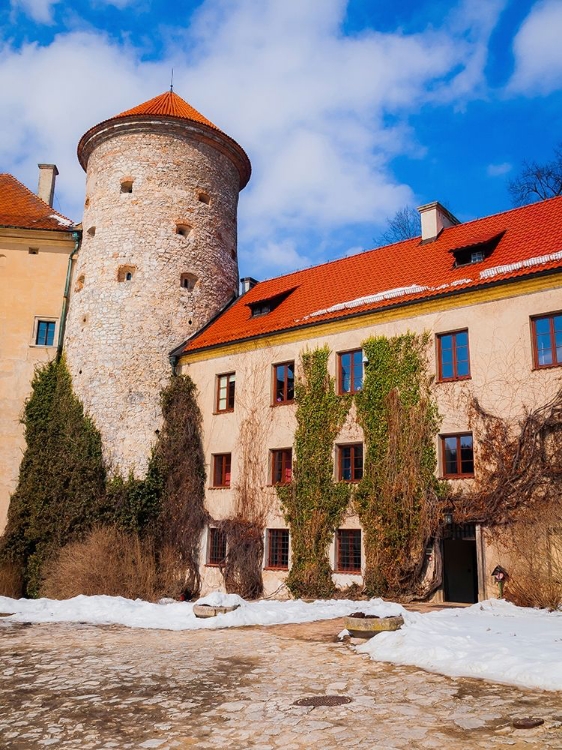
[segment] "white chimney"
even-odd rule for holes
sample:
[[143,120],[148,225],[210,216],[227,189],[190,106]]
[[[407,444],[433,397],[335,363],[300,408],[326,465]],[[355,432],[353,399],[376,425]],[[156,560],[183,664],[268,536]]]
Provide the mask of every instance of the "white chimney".
[[244,277],[240,279],[240,296],[246,293],[255,286],[258,282],[257,280],[251,277]]
[[443,229],[449,227],[459,224],[459,220],[454,216],[443,206],[438,202],[434,202],[418,207],[421,219],[421,230],[422,242],[427,242],[436,239]]
[[56,177],[59,173],[55,164],[38,164],[39,170],[39,178],[37,194],[39,198],[52,207],[54,195]]

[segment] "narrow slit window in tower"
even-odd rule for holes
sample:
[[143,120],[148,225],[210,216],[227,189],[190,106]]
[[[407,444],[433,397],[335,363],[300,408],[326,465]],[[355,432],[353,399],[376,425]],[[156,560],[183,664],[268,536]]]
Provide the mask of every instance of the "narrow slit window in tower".
[[126,194],[131,194],[133,191],[133,180],[129,179],[121,181],[121,193]]
[[119,282],[132,281],[133,277],[136,270],[136,267],[129,265],[119,266],[117,278]]
[[177,234],[183,237],[188,237],[192,231],[192,226],[188,224],[184,223],[177,223],[176,226],[176,234]]
[[198,280],[194,274],[190,273],[182,273],[180,279],[181,287],[189,291],[193,291]]

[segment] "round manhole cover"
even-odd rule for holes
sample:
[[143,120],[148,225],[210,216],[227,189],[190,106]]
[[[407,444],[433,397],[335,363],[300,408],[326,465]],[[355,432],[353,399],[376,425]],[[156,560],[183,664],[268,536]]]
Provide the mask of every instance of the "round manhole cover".
[[321,706],[336,706],[351,703],[352,699],[346,696],[332,695],[325,695],[323,696],[313,696],[300,699],[294,702],[293,705],[302,706],[320,707]]
[[517,729],[531,729],[540,726],[544,724],[544,720],[540,718],[532,717],[526,717],[512,720],[512,726]]

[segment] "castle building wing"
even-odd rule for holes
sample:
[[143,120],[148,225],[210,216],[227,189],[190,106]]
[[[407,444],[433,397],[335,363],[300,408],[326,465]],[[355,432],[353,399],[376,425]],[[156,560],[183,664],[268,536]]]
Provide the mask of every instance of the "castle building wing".
[[[187,355],[194,352],[399,306],[460,294],[562,269],[562,196],[443,229],[434,241],[424,242],[418,237],[258,283],[207,327],[189,339],[182,352]],[[281,303],[272,306],[266,314],[252,314],[262,301],[281,299]]]

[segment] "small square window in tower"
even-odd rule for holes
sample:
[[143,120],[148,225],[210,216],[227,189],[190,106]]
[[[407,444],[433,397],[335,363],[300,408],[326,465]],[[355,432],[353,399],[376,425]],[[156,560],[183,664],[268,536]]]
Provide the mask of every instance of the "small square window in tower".
[[222,565],[225,561],[227,548],[226,539],[226,534],[221,530],[212,526],[209,530],[207,557],[207,565],[214,566]]
[[182,273],[180,279],[180,284],[182,288],[188,291],[193,291],[198,281],[198,277],[191,273]]
[[287,362],[273,366],[273,392],[274,390],[273,404],[276,405],[291,403],[294,401],[294,362]]
[[231,412],[234,410],[235,396],[235,372],[217,376],[217,388],[216,411],[219,412]]
[[362,389],[363,381],[363,351],[360,349],[338,354],[338,381],[340,394],[355,393]]
[[351,574],[361,574],[361,529],[338,529],[336,533],[336,572]]
[[266,542],[267,546],[267,569],[288,570],[289,564],[289,533],[288,529],[268,529]]
[[438,363],[438,378],[440,382],[466,379],[470,379],[470,365],[468,335],[468,330],[463,330],[450,333],[437,335]]
[[119,267],[118,271],[117,278],[119,282],[124,282],[131,281],[133,278],[137,267],[131,265],[124,265]]

